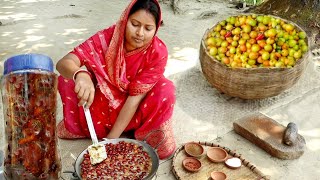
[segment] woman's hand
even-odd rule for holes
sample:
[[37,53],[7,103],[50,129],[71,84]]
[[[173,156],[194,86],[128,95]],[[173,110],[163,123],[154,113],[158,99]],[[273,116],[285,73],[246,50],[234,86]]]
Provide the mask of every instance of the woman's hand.
[[75,93],[76,93],[79,100],[79,101],[78,105],[81,106],[85,104],[85,108],[89,108],[93,102],[95,93],[95,88],[90,75],[86,72],[78,72],[75,78]]
[[57,69],[63,77],[69,79],[73,79],[74,77],[75,84],[75,88],[74,90],[77,95],[79,99],[79,101],[78,105],[81,106],[85,104],[86,102],[86,107],[88,108],[93,103],[95,92],[94,84],[93,83],[90,75],[86,71],[82,71],[78,72],[81,66],[81,64],[79,58],[75,55],[71,53],[69,53],[60,60],[58,62],[56,66]]
[[106,137],[106,139],[115,139],[120,137],[120,134],[119,136],[115,135],[109,133]]
[[107,138],[111,139],[115,138],[119,138],[127,126],[134,115],[139,105],[143,99],[146,95],[146,93],[135,96],[128,96],[125,103],[120,111],[118,116],[111,130],[107,136]]

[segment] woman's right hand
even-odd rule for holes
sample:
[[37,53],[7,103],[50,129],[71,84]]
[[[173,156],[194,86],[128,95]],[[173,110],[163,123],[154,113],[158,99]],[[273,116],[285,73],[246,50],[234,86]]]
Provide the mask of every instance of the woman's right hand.
[[75,54],[69,53],[60,60],[58,62],[56,66],[57,70],[59,71],[62,76],[68,79],[74,79],[75,84],[75,88],[74,90],[79,100],[78,105],[81,106],[85,104],[86,102],[86,107],[88,108],[93,103],[95,92],[95,90],[93,82],[89,73],[85,71],[76,72],[81,68],[81,63],[79,59]]
[[85,104],[85,108],[89,108],[93,102],[95,93],[95,88],[92,80],[90,75],[86,72],[78,72],[75,78],[75,93],[76,93],[79,100],[79,101],[78,105],[81,106]]

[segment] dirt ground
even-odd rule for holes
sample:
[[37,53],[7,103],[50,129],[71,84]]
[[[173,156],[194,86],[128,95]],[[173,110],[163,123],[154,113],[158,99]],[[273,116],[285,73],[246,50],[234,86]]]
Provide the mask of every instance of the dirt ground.
[[[294,87],[277,96],[260,100],[247,101],[236,98],[229,97],[220,93],[209,85],[202,73],[199,64],[199,48],[201,39],[206,29],[211,27],[217,22],[229,16],[242,13],[226,0],[181,0],[176,5],[180,13],[174,13],[169,1],[163,1],[162,5],[164,25],[160,30],[158,35],[166,44],[170,53],[165,75],[175,83],[176,87],[177,101],[173,116],[177,145],[180,146],[189,141],[204,141],[218,143],[236,151],[241,154],[264,173],[273,179],[281,180],[310,179],[315,180],[320,179],[320,123],[319,119],[320,113],[319,99],[320,77],[314,61],[310,57],[310,62],[302,77]],[[60,0],[2,0],[0,6],[0,73],[3,74],[3,62],[11,56],[26,53],[38,53],[45,54],[51,57],[55,63],[75,46],[82,42],[96,32],[115,23],[129,1],[110,0],[106,1],[96,0],[87,1],[83,0],[64,1]],[[307,148],[304,155],[296,160],[280,160],[271,156],[241,137],[234,133],[232,126],[233,121],[253,112],[262,112],[275,119],[280,123],[284,125],[291,121],[297,123],[300,133],[306,138]],[[69,141],[65,140],[59,140],[59,147],[62,160],[63,171],[73,171],[73,163],[78,154],[90,144],[90,140]],[[155,179],[175,179],[171,170],[172,160],[161,161],[161,163]],[[58,98],[57,121],[62,120],[62,108],[60,99]],[[71,179],[69,173],[62,173],[62,179]],[[4,145],[4,133],[1,129],[1,145]],[[3,129],[3,123],[0,123],[0,128]],[[4,119],[1,114],[0,119]]]

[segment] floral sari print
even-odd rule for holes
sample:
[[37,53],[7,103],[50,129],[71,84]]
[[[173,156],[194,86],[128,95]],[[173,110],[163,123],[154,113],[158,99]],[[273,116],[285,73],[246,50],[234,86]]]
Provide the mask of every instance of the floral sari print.
[[[157,149],[158,154],[161,159],[166,158],[173,154],[176,147],[171,122],[171,118],[175,101],[175,88],[172,82],[167,79],[163,76],[168,57],[167,49],[164,43],[156,36],[145,46],[129,52],[125,52],[124,45],[124,40],[125,30],[130,10],[137,0],[133,0],[123,13],[119,21],[114,25],[97,33],[74,49],[71,53],[75,54],[80,60],[81,66],[85,66],[94,76],[93,80],[96,86],[95,97],[93,103],[90,108],[94,125],[98,138],[106,137],[115,122],[118,115],[127,97],[146,93],[145,97],[140,104],[135,114],[124,131],[134,131],[135,138],[139,140],[145,139],[148,134],[150,134],[146,140],[150,145],[155,147],[163,138],[164,140]],[[76,93],[74,91],[74,81],[60,77],[58,86],[63,105],[64,117],[63,125],[60,123],[67,132],[60,131],[61,138],[69,138],[90,137],[84,114],[82,107],[78,107],[78,101]],[[154,0],[158,6],[160,11],[158,1]],[[161,21],[158,22],[157,29],[158,29]],[[159,15],[161,20],[161,13]]]

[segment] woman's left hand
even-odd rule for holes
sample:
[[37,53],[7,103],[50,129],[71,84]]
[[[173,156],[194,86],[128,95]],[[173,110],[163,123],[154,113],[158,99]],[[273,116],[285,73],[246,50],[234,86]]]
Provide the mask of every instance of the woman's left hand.
[[120,137],[118,136],[113,136],[113,135],[109,133],[106,137],[108,139],[115,139]]
[[111,138],[109,139],[115,138],[119,138],[120,136],[124,131],[127,126],[134,115],[139,105],[143,99],[146,95],[146,93],[135,96],[128,96],[128,97],[125,103],[120,111],[118,116],[111,130],[107,136],[107,138]]

